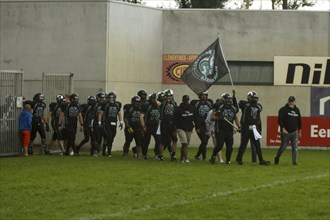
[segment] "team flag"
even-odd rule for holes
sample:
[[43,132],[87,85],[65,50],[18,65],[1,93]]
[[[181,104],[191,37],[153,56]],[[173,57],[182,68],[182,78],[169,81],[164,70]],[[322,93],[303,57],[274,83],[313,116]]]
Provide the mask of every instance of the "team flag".
[[215,42],[214,42],[195,59],[182,74],[181,78],[197,95],[203,92],[208,90],[208,88],[218,81],[221,78],[230,72],[227,62],[225,59],[219,40],[219,37]]

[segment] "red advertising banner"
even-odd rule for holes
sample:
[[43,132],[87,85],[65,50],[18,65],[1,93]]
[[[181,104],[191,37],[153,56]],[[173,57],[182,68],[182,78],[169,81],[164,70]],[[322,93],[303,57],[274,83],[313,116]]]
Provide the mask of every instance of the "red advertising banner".
[[[299,146],[310,146],[330,147],[330,117],[302,117],[302,136],[299,142]],[[267,146],[279,146],[281,142],[280,131],[277,120],[278,116],[267,116]]]
[[181,84],[184,82],[181,80],[181,76],[185,69],[196,59],[198,55],[188,54],[164,54],[163,57],[163,64],[162,79],[162,83],[165,84]]

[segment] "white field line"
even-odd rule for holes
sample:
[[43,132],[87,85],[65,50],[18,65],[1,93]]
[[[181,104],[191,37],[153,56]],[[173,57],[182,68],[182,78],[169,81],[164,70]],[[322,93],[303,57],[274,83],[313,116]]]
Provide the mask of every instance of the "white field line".
[[118,212],[106,214],[99,214],[94,216],[73,218],[73,219],[84,220],[91,220],[108,219],[128,216],[134,213],[144,212],[157,209],[164,208],[173,207],[190,204],[211,199],[230,195],[245,192],[255,191],[261,189],[274,187],[278,185],[282,185],[298,181],[303,181],[313,179],[317,179],[330,177],[330,173],[323,174],[314,176],[309,176],[298,179],[294,179],[281,181],[276,181],[269,184],[264,184],[252,187],[246,188],[241,188],[224,192],[219,192],[204,196],[200,197],[192,198],[188,200],[174,201],[176,202],[153,205],[147,205],[141,208],[137,209],[128,208],[124,210]]

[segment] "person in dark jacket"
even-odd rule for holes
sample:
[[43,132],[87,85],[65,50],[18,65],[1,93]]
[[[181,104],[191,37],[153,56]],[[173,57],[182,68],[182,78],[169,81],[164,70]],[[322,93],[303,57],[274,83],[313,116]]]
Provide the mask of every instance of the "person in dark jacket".
[[278,117],[278,123],[280,127],[281,137],[281,145],[274,160],[274,164],[278,164],[281,155],[285,150],[287,146],[289,141],[291,142],[292,152],[292,163],[293,165],[297,165],[298,144],[298,140],[301,136],[301,130],[302,126],[301,119],[301,114],[299,109],[296,105],[296,101],[294,96],[290,96],[288,99],[288,103],[279,110]]
[[31,105],[29,104],[24,103],[24,107],[19,117],[19,133],[22,144],[23,150],[23,154],[24,156],[28,156],[28,149],[30,141],[31,132],[32,128],[32,122]]
[[182,146],[181,148],[181,152],[180,161],[183,163],[188,163],[190,162],[188,158],[188,148],[192,132],[194,127],[197,122],[197,116],[195,108],[190,104],[189,103],[189,99],[190,99],[188,95],[184,95],[182,98],[182,102],[179,107],[175,109],[174,116],[174,124],[177,130],[177,133],[180,140]]

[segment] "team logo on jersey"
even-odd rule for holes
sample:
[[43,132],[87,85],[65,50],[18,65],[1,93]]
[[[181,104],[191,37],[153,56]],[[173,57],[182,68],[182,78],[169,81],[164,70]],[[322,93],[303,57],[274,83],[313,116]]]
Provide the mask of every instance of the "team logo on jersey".
[[232,111],[229,109],[225,109],[222,115],[223,117],[230,121],[233,121],[234,119],[234,115],[233,111]]
[[206,115],[210,111],[210,107],[207,105],[201,105],[198,110],[200,116],[202,116],[202,117]]
[[117,109],[117,107],[109,107],[109,111],[108,116],[111,117],[116,117],[118,112]]
[[136,111],[134,111],[131,116],[131,121],[134,122],[138,122],[140,117],[140,112]]
[[37,117],[41,117],[43,112],[43,108],[42,107],[38,107],[36,108],[35,108],[34,112],[34,116]]
[[152,121],[156,120],[157,122],[160,118],[160,113],[158,109],[155,109],[151,111],[150,114],[150,120]]
[[208,83],[213,83],[217,81],[218,77],[218,69],[216,65],[214,65],[215,55],[215,49],[211,49],[204,52],[204,53],[199,56],[193,64],[193,69],[192,73],[194,77],[202,81],[204,81]]
[[168,104],[165,108],[165,114],[169,115],[173,115],[174,111],[174,106],[172,104]]
[[256,119],[257,118],[259,109],[254,107],[251,107],[251,115],[253,119]]
[[71,118],[77,117],[79,112],[77,107],[73,107],[71,108],[70,108],[68,113],[69,117],[73,117]]

